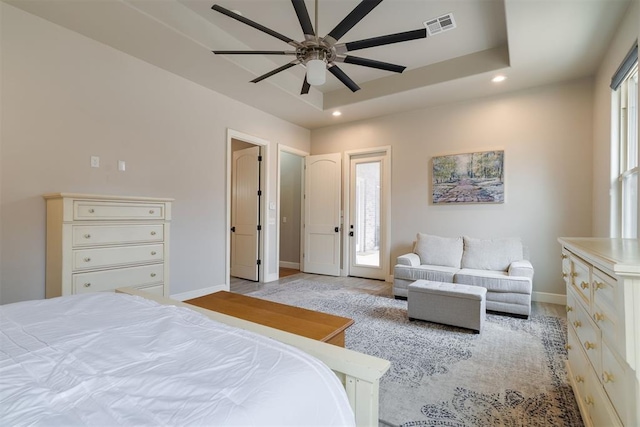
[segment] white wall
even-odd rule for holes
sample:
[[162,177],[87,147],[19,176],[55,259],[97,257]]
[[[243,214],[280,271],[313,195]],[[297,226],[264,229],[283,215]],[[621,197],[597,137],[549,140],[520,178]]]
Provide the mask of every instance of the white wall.
[[[171,239],[171,295],[185,293],[225,283],[225,249],[226,133],[229,128],[270,141],[268,201],[276,201],[276,175],[277,142],[308,152],[310,134],[307,130],[235,101],[123,53],[0,2],[2,49],[2,116],[0,172],[1,284],[2,303],[44,297],[45,249],[45,206],[41,194],[49,192],[77,192],[175,198]],[[97,169],[88,167],[90,155],[100,155],[101,167]],[[117,172],[117,160],[127,161],[127,172]]]
[[[593,150],[594,154],[593,161],[594,178],[593,183],[593,236],[602,237],[611,237],[610,230],[610,214],[611,196],[610,191],[614,173],[616,166],[611,163],[616,161],[611,157],[611,91],[610,87],[611,79],[618,67],[633,45],[640,37],[640,0],[636,0],[631,3],[623,21],[609,47],[596,75],[594,94],[594,114],[593,123],[594,129]],[[640,124],[640,109],[638,115]]]
[[[592,81],[584,79],[563,84],[448,105],[316,130],[311,133],[311,154],[318,154],[385,145],[392,145],[391,266],[398,255],[409,251],[417,231],[445,236],[500,237],[519,236],[530,249],[531,260],[535,267],[534,292],[565,295],[564,284],[561,278],[559,236],[586,236],[591,232],[592,128]],[[430,203],[430,162],[433,155],[505,149],[505,203],[477,205],[434,205]]]

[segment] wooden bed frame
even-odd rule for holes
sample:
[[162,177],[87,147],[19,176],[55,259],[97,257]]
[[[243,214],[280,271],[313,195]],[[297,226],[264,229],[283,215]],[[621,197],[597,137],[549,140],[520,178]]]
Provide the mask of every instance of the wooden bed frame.
[[116,292],[139,296],[166,305],[173,305],[197,311],[216,321],[229,325],[261,334],[298,348],[324,362],[328,367],[334,371],[344,385],[350,404],[355,414],[356,424],[360,426],[375,426],[379,424],[378,418],[379,404],[379,380],[390,367],[390,362],[386,360],[311,339],[212,311],[132,288],[118,288]]

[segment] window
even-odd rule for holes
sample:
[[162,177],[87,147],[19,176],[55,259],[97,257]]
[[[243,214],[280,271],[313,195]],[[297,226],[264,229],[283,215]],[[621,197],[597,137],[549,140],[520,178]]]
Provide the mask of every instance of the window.
[[639,173],[638,160],[639,156],[638,147],[638,47],[636,43],[614,75],[611,86],[613,90],[613,117],[617,119],[618,124],[613,133],[615,141],[612,145],[619,161],[617,177],[614,181],[614,193],[618,196],[614,200],[615,224],[612,234],[617,237],[630,238],[638,238],[638,187]]

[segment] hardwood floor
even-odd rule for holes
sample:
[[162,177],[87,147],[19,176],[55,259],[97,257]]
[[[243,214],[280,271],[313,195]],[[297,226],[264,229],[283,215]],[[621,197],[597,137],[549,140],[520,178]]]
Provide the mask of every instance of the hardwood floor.
[[[303,279],[335,284],[339,284],[345,287],[352,288],[370,294],[392,297],[392,284],[383,281],[352,277],[338,277],[318,275],[299,272],[285,277],[281,277],[278,281],[270,282],[267,285],[271,286],[276,285],[285,285],[292,281]],[[230,291],[235,293],[246,294],[256,291],[263,288],[265,284],[245,280],[233,277],[231,277],[230,284]]]
[[[384,281],[375,280],[353,277],[338,277],[319,275],[297,272],[297,273],[281,278],[277,281],[271,282],[267,286],[280,285],[286,286],[289,282],[301,279],[337,284],[360,291],[365,293],[393,298],[392,284]],[[565,306],[555,304],[536,302],[532,302],[532,314],[543,315],[548,315],[557,317],[566,318]],[[235,293],[246,294],[262,289],[266,284],[244,280],[232,277],[230,283],[230,291]]]

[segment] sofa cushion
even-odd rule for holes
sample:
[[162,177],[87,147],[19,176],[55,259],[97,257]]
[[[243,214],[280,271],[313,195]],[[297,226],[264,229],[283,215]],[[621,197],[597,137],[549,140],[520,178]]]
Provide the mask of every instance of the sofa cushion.
[[507,271],[512,261],[516,261],[523,260],[523,247],[520,239],[516,238],[480,239],[472,238],[464,236],[464,251],[461,264],[462,268],[485,270]]
[[494,271],[467,269],[463,268],[455,274],[454,281],[456,283],[479,286],[486,288],[490,292],[520,293],[525,294],[531,294],[532,290],[532,282],[530,278],[524,277],[517,277],[509,276],[506,272],[500,271]]
[[420,263],[426,265],[432,265],[449,267],[460,268],[463,251],[463,241],[461,237],[450,238],[431,235],[422,233],[418,233],[415,248],[415,252],[420,258]]
[[403,265],[396,265],[394,268],[394,278],[414,281],[417,280],[427,280],[452,283],[455,274],[459,269],[451,267],[420,265],[416,267],[411,267]]

